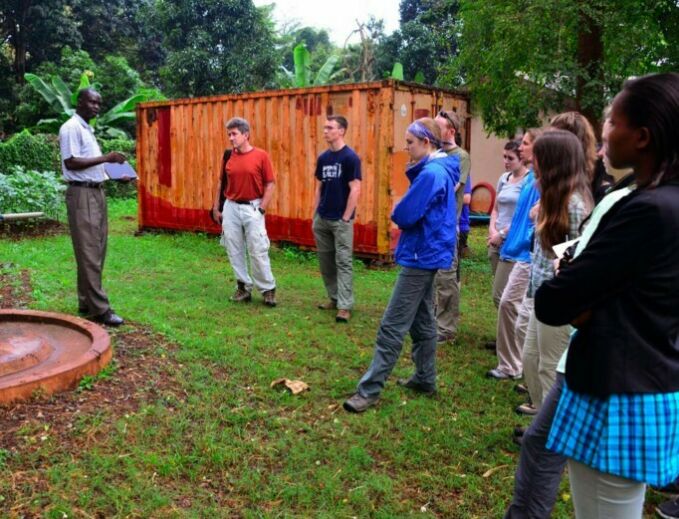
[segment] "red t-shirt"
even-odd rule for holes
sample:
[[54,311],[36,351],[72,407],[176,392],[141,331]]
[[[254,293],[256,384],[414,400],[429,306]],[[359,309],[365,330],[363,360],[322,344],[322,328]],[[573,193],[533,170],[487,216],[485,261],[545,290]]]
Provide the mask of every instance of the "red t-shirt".
[[225,197],[230,200],[251,200],[258,199],[263,197],[266,184],[270,183],[275,181],[272,164],[268,155],[264,150],[254,147],[246,153],[240,153],[234,150],[225,166],[227,177],[227,186],[225,192]]

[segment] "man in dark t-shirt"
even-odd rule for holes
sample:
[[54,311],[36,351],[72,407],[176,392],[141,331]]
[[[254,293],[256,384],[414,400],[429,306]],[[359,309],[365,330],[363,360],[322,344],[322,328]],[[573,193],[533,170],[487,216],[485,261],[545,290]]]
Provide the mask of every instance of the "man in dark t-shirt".
[[353,305],[353,223],[355,211],[360,193],[361,179],[361,165],[359,157],[350,147],[345,144],[344,138],[348,125],[347,120],[341,115],[328,116],[323,128],[323,135],[330,148],[318,156],[316,169],[315,212],[313,220],[313,228],[322,275],[329,301],[318,306],[322,309],[337,309],[336,322],[349,322]]

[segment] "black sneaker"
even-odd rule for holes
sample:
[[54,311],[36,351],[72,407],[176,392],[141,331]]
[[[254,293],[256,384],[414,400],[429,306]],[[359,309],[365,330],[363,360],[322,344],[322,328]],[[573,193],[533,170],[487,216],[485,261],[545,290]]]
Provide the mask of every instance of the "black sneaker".
[[663,503],[656,507],[656,512],[658,516],[664,519],[679,519],[679,498],[669,501]]

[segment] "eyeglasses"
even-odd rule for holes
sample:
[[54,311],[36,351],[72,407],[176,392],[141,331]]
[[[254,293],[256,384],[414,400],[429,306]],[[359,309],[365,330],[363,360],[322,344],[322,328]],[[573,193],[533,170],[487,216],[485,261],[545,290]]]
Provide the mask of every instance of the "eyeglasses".
[[441,110],[437,115],[447,120],[455,131],[459,131],[459,122],[454,120],[453,119],[446,110]]

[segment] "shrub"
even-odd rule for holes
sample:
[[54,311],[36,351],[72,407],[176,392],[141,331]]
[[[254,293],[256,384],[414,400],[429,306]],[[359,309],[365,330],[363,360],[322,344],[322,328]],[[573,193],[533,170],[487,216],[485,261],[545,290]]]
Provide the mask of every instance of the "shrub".
[[[136,169],[136,141],[122,138],[114,139],[101,139],[99,142],[103,154],[113,151],[117,151],[126,155],[130,164]],[[114,198],[135,198],[137,195],[137,186],[136,182],[125,183],[114,181],[108,181],[105,185],[107,196]]]
[[8,170],[7,174],[0,172],[0,214],[31,212],[41,211],[53,219],[60,219],[63,214],[65,207],[64,199],[62,194],[65,190],[65,184],[59,180],[55,172],[45,171],[27,170],[20,166],[15,166]]
[[33,135],[26,129],[4,142],[0,142],[0,172],[8,173],[14,165],[28,170],[47,171],[61,171],[58,140],[56,135],[39,134]]

